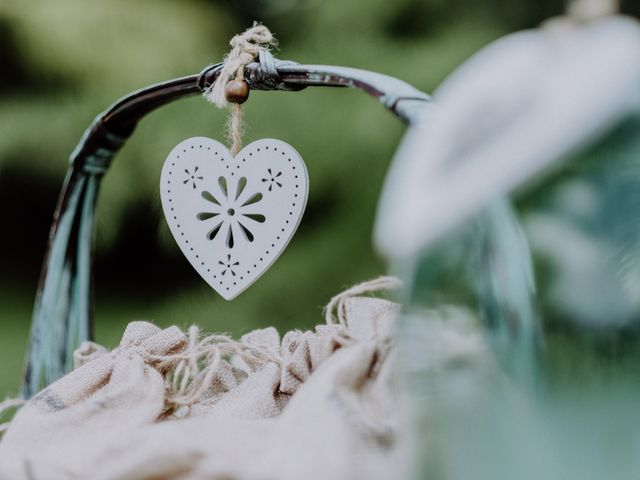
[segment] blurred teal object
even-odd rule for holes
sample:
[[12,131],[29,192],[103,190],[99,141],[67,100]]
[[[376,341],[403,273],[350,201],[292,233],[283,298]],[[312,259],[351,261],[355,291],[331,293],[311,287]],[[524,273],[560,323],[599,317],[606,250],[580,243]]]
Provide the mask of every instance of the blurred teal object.
[[404,372],[403,396],[408,407],[407,425],[413,433],[415,478],[426,479],[636,479],[640,474],[640,422],[635,409],[640,397],[640,131],[640,29],[634,20],[613,17],[584,23],[571,23],[507,37],[476,55],[433,95],[439,111],[409,132],[397,156],[383,196],[377,230],[378,245],[407,283],[406,305],[398,334]]

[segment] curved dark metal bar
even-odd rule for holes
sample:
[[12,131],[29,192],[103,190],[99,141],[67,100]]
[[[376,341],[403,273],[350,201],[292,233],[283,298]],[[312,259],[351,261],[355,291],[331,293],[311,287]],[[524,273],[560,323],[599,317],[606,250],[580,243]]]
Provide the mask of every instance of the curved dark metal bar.
[[281,77],[288,85],[317,86],[335,86],[355,88],[363,91],[375,97],[388,109],[407,123],[411,123],[414,119],[417,111],[416,106],[423,107],[430,97],[407,83],[396,78],[373,72],[353,68],[317,65],[283,65],[277,69]]
[[[150,112],[175,100],[204,92],[213,85],[221,70],[221,63],[206,68],[199,74],[172,80],[138,90],[122,98],[97,117],[85,133],[70,157],[70,165],[55,211],[35,302],[23,389],[24,397],[28,398],[72,368],[71,353],[78,344],[91,338],[92,297],[92,284],[91,273],[94,213],[100,182],[112,159],[133,132],[138,122]],[[310,86],[349,87],[365,91],[376,98],[387,108],[407,123],[411,123],[427,103],[429,97],[408,84],[392,77],[362,70],[342,67],[315,65],[302,65],[278,60],[266,55],[245,68],[245,78],[252,90],[298,91]]]
[[[261,90],[298,91],[310,86],[349,87],[361,90],[380,100],[383,105],[406,122],[410,123],[419,109],[430,100],[428,96],[408,84],[393,77],[358,69],[343,67],[316,65],[301,65],[290,62],[275,60],[275,70],[266,68],[262,63],[256,62],[248,65],[245,71],[246,79],[252,89]],[[198,75],[189,76],[154,85],[134,92],[121,99],[96,118],[74,152],[71,159],[75,163],[94,153],[96,149],[103,148],[114,151],[120,148],[124,142],[132,133],[138,121],[153,110],[180,98],[201,93],[213,85],[221,69],[221,63],[206,68]]]

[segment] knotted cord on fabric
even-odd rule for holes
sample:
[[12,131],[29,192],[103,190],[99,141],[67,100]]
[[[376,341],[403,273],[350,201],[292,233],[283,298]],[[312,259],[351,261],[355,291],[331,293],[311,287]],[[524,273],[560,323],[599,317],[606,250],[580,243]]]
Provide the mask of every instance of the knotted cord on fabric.
[[167,355],[153,356],[149,359],[154,362],[159,370],[170,370],[166,377],[166,405],[171,409],[190,405],[201,399],[211,386],[219,372],[222,360],[238,355],[247,365],[263,365],[268,362],[282,363],[282,359],[277,354],[267,347],[262,347],[258,345],[250,345],[237,341],[226,335],[214,334],[203,336],[200,329],[196,326],[190,326],[188,333],[188,345],[184,350]]
[[[273,346],[250,344],[235,340],[226,335],[214,334],[203,336],[198,326],[190,326],[188,333],[188,346],[181,351],[162,356],[154,356],[150,358],[159,370],[170,370],[166,377],[166,403],[169,410],[175,410],[184,406],[189,406],[202,399],[210,388],[219,372],[223,361],[235,355],[254,370],[270,362],[282,365],[284,361],[279,352],[273,350]],[[400,288],[403,284],[395,277],[381,277],[376,279],[356,285],[332,298],[325,309],[325,318],[327,325],[340,328],[332,328],[333,341],[342,346],[350,343],[349,329],[346,317],[346,303],[349,298],[373,292]],[[337,318],[333,316],[335,311]]]
[[330,326],[335,326],[337,320],[337,325],[341,325],[341,333],[335,332],[334,337],[337,342],[344,344],[346,339],[348,339],[348,327],[346,309],[347,300],[353,297],[369,293],[380,291],[396,290],[402,287],[402,283],[398,278],[389,276],[383,276],[376,279],[358,284],[333,297],[324,309],[326,323]]
[[[231,49],[224,59],[223,65],[218,77],[211,87],[205,91],[204,96],[209,102],[220,108],[226,108],[229,104],[225,92],[226,85],[232,80],[244,80],[244,68],[253,61],[264,51],[268,52],[273,47],[277,45],[277,41],[267,27],[256,22],[253,26],[241,34],[235,36],[230,40]],[[227,123],[228,137],[231,143],[230,153],[234,156],[242,149],[243,120],[243,106],[237,103],[232,103],[232,111]]]
[[[0,403],[0,416],[12,409],[18,408],[24,404],[25,400],[21,398],[8,398],[1,402]],[[0,435],[9,427],[10,422],[0,424]]]

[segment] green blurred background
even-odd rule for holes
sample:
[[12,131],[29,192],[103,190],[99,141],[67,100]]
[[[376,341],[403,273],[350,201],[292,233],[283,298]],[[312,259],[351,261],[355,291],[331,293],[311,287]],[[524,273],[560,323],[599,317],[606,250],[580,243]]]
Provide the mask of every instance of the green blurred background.
[[[72,149],[93,117],[126,92],[163,80],[196,72],[225,55],[230,37],[259,20],[271,28],[280,41],[277,57],[301,62],[346,65],[394,75],[429,93],[467,56],[506,32],[537,25],[540,21],[563,10],[562,0],[213,0],[114,0],[95,2],[76,0],[1,0],[0,7],[0,203],[3,233],[0,237],[0,397],[18,394],[33,299],[54,205]],[[321,309],[332,295],[349,285],[384,273],[385,265],[372,249],[370,238],[378,194],[391,158],[404,130],[402,124],[364,94],[344,89],[317,89],[294,93],[253,93],[246,109],[247,142],[264,137],[276,137],[293,144],[306,160],[311,182],[308,206],[298,233],[278,262],[252,287],[231,303],[221,299],[202,281],[179,252],[162,217],[158,191],[160,168],[171,147],[185,138],[198,135],[224,138],[225,114],[198,98],[177,102],[147,117],[115,162],[105,180],[98,205],[95,330],[98,343],[115,346],[127,321],[147,318],[162,326],[198,324],[208,331],[223,331],[239,335],[253,328],[275,325],[281,332],[291,328],[308,328],[322,321]]]

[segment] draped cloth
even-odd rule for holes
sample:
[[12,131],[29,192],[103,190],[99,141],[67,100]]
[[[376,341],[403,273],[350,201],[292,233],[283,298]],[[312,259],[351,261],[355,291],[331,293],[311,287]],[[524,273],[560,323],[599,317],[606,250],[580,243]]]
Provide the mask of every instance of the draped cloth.
[[281,338],[274,328],[257,329],[236,341],[224,336],[198,337],[174,327],[163,329],[146,322],[130,322],[118,347],[112,350],[86,342],[74,354],[76,369],[31,398],[14,418],[0,444],[0,479],[261,479],[396,479],[402,464],[398,454],[398,408],[394,394],[396,374],[392,331],[398,305],[378,298],[342,296],[340,301],[341,322],[320,325],[312,331],[290,331]]

